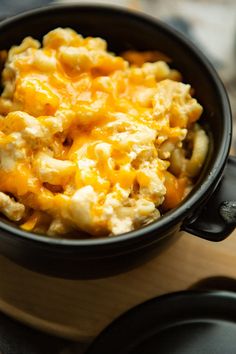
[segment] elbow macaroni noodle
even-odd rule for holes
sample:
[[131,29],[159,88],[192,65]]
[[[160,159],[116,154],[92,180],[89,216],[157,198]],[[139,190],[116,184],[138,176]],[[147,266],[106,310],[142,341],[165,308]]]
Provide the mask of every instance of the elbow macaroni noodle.
[[20,45],[12,47],[8,52],[2,52],[1,57],[6,57],[2,77],[3,91],[0,98],[0,212],[18,224],[23,230],[46,234],[50,236],[82,237],[80,231],[95,236],[110,236],[131,231],[153,221],[166,211],[177,206],[190,190],[204,162],[208,148],[208,136],[197,122],[202,112],[202,106],[192,97],[190,85],[182,83],[180,73],[169,67],[164,56],[157,52],[125,52],[121,58],[107,51],[106,43],[102,38],[83,37],[71,29],[57,28],[44,36],[42,45],[36,40],[30,37],[25,38]]

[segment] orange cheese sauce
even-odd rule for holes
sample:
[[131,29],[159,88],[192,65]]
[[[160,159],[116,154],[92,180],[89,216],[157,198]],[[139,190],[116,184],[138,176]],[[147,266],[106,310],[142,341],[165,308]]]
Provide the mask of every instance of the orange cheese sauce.
[[[189,153],[184,142],[191,140],[195,130],[202,129],[194,123],[201,117],[202,107],[191,95],[191,87],[181,82],[181,74],[167,65],[168,58],[158,52],[125,52],[122,57],[109,52],[105,41],[101,38],[83,37],[71,29],[58,28],[45,35],[42,44],[30,37],[25,38],[22,43],[9,50],[2,76],[3,92],[0,98],[0,191],[11,196],[12,202],[21,203],[25,207],[19,226],[26,231],[42,232],[55,237],[78,231],[88,233],[94,236],[110,236],[130,231],[160,217],[159,206],[164,210],[175,208],[181,201],[193,183],[193,176],[188,175],[186,167]],[[177,156],[182,156],[181,169],[172,163],[176,149],[182,153]]]

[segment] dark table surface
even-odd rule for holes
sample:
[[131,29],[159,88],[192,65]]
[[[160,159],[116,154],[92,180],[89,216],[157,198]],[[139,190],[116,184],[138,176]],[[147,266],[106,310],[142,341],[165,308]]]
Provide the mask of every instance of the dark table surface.
[[61,338],[57,337],[51,336],[42,332],[35,330],[16,321],[0,313],[0,354],[80,354],[84,353],[88,345],[87,343],[81,343],[65,340]]

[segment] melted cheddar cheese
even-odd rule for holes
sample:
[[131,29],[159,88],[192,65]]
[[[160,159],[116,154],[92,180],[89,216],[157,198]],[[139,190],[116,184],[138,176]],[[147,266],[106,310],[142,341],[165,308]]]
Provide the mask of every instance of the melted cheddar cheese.
[[[9,50],[2,75],[3,90],[0,100],[0,212],[10,219],[18,222],[22,229],[54,236],[74,234],[73,230],[79,230],[95,236],[109,236],[124,233],[140,227],[160,217],[160,212],[175,207],[183,199],[204,162],[208,140],[204,131],[195,123],[201,115],[202,107],[191,95],[191,86],[180,82],[182,76],[161,60],[152,62],[152,53],[125,53],[123,58],[107,51],[107,44],[102,38],[84,38],[71,29],[57,28],[44,36],[42,45],[36,40],[30,37],[25,38],[19,46],[14,46]],[[201,138],[203,147],[200,153],[196,152],[193,161],[188,156],[193,149],[196,136]],[[132,57],[132,65],[127,61]]]

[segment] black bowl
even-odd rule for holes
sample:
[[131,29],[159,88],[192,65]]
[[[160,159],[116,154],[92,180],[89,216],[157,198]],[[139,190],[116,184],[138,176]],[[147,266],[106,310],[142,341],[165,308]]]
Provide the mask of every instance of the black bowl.
[[[175,209],[167,213],[158,220],[138,230],[112,238],[77,240],[55,239],[22,231],[13,224],[1,217],[0,224],[0,244],[1,252],[10,258],[23,265],[34,270],[57,276],[66,277],[90,278],[106,276],[118,273],[131,268],[149,258],[173,240],[177,232],[181,229],[187,230],[201,237],[216,241],[222,240],[233,231],[235,224],[235,203],[231,203],[236,197],[233,180],[236,176],[235,159],[228,159],[232,130],[231,112],[228,99],[224,88],[218,76],[204,55],[186,39],[182,35],[170,28],[165,24],[146,16],[117,8],[104,6],[86,5],[62,5],[34,10],[3,21],[0,25],[0,49],[5,49],[20,42],[23,38],[29,35],[39,39],[49,31],[57,27],[71,27],[85,36],[99,36],[106,39],[111,50],[117,53],[128,49],[147,50],[159,50],[172,59],[172,66],[182,73],[185,81],[191,84],[195,91],[195,95],[204,108],[204,114],[201,121],[208,131],[210,136],[210,148],[205,165],[191,194]],[[221,177],[227,162],[227,167],[225,178]]]

